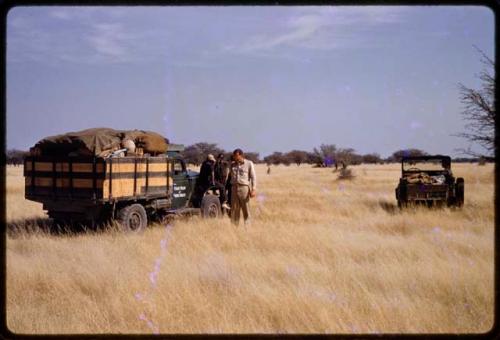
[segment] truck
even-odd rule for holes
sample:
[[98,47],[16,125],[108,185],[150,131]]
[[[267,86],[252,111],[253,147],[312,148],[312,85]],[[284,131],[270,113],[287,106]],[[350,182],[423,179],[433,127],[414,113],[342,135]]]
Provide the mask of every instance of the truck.
[[398,207],[403,207],[416,204],[424,204],[428,206],[441,206],[445,205],[449,207],[462,207],[464,203],[464,178],[455,178],[451,169],[451,157],[443,155],[429,155],[427,156],[408,156],[402,157],[401,164],[401,169],[402,173],[395,191]]
[[157,156],[137,155],[105,158],[85,155],[64,156],[38,155],[30,155],[24,158],[25,199],[41,203],[56,225],[68,225],[81,224],[95,226],[108,221],[115,220],[128,231],[142,231],[152,219],[163,221],[173,216],[199,214],[205,218],[215,218],[223,215],[219,199],[219,192],[215,187],[201,188],[196,181],[200,173],[189,170],[181,154],[184,146],[176,144],[170,144],[166,153]]

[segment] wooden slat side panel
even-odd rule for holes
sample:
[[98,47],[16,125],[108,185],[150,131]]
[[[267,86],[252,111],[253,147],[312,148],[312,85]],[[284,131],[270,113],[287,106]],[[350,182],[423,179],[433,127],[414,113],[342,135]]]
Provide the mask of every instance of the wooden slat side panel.
[[[111,196],[115,199],[120,199],[120,197],[134,197],[134,172],[135,166],[131,159],[125,158],[114,158],[111,163],[112,169],[108,160],[106,163],[106,178],[103,182],[103,199],[109,199],[110,182],[109,175],[111,170],[112,175]],[[166,193],[167,178],[167,165],[164,156],[158,159],[154,158],[149,158],[149,167],[148,186],[157,187],[163,187],[163,191]],[[144,195],[144,188],[146,184],[146,158],[137,158],[137,176],[136,181],[137,195]],[[169,184],[173,183],[173,179],[170,175],[168,182]],[[172,170],[170,166],[168,170]]]
[[[134,163],[122,163],[118,162],[114,158],[112,166],[113,166],[112,170],[113,174],[118,173],[134,173]],[[154,172],[166,172],[166,164],[161,164],[149,163],[149,171]],[[146,172],[146,165],[145,160],[139,158],[137,165],[137,172]],[[109,173],[109,162],[107,165],[106,172]]]
[[[133,196],[134,192],[133,179],[122,179],[118,180],[113,180],[112,193],[112,197],[118,199],[121,197],[129,197]],[[166,181],[166,177],[162,179],[154,179],[154,181],[149,181],[148,187],[162,188],[162,192],[165,192]],[[138,192],[136,193],[139,195],[145,195],[145,180],[138,180],[137,183]],[[104,198],[109,198],[109,182],[105,183],[109,180],[105,180],[103,187]]]
[[[92,179],[73,179],[73,188],[83,188],[92,189]],[[46,187],[52,187],[53,183],[53,179],[46,177],[35,177],[35,186]],[[69,178],[57,178],[56,181],[56,188],[69,188]],[[30,187],[31,183],[31,177],[25,177],[25,185]],[[97,181],[97,187],[101,189],[104,181],[105,180],[99,179]]]
[[[92,173],[92,163],[73,163],[73,172]],[[48,162],[35,162],[35,171],[53,171],[52,163]],[[69,162],[56,162],[56,172],[69,172]],[[104,164],[100,163],[97,163],[96,171],[101,174],[104,170]],[[29,161],[26,166],[26,170],[31,171],[31,164]]]

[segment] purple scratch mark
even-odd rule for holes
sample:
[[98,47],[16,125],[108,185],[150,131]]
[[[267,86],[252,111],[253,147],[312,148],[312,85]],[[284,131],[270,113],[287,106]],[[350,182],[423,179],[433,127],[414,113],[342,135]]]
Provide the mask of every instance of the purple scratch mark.
[[162,239],[160,242],[161,249],[164,250],[166,249],[167,245],[167,241],[166,239]]
[[159,334],[159,330],[158,326],[154,324],[151,320],[148,319],[144,313],[141,313],[139,316],[139,320],[145,321],[149,327],[150,327],[154,334]]
[[333,164],[334,160],[330,157],[325,157],[324,159],[324,163],[327,167]]
[[413,120],[414,121],[411,121],[410,125],[410,129],[415,130],[421,128],[423,126],[422,123],[421,123],[417,121]]
[[344,185],[341,183],[338,185],[338,189],[341,191],[344,191],[345,189]]
[[[160,255],[155,259],[154,264],[153,271],[149,273],[149,279],[151,283],[150,289],[154,292],[157,287],[157,282],[161,267],[162,261],[166,253],[170,231],[170,224],[165,225],[165,236],[161,239],[160,244]],[[152,321],[147,318],[144,312],[143,312],[138,316],[139,320],[145,321],[154,334],[159,334],[159,327]],[[138,292],[133,296],[139,301],[146,302],[145,296],[151,296],[150,293],[145,294]]]

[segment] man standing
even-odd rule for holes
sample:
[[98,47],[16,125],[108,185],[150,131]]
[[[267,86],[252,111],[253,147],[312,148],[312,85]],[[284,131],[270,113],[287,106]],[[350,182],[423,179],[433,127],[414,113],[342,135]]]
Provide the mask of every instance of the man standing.
[[256,196],[256,175],[253,162],[244,158],[243,150],[237,148],[233,153],[233,158],[234,160],[231,165],[230,175],[231,187],[231,217],[233,224],[238,225],[240,218],[240,210],[242,210],[245,223],[246,225],[249,221],[250,216],[249,211],[249,199]]

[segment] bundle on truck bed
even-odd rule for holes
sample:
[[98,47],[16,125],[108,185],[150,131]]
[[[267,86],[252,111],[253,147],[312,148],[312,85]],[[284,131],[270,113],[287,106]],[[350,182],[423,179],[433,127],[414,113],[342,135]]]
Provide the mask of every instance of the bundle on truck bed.
[[169,143],[168,139],[155,132],[140,130],[118,130],[107,128],[94,128],[85,130],[47,137],[39,141],[30,151],[31,155],[42,156],[87,156],[106,157],[112,152],[118,150],[122,147],[124,141],[129,140],[133,141],[136,147],[142,149],[144,153],[148,153],[152,156],[165,153]]

